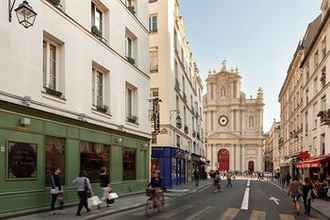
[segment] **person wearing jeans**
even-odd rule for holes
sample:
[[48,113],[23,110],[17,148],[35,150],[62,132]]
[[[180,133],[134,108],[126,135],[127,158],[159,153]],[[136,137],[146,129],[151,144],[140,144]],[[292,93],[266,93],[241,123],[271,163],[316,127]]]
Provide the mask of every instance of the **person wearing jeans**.
[[64,204],[63,199],[63,193],[61,179],[60,173],[61,175],[61,170],[58,168],[56,168],[53,174],[50,178],[51,188],[51,214],[55,214],[54,209],[55,211],[55,207],[56,201],[59,201],[60,205],[60,209],[63,209]]
[[90,180],[88,179],[86,171],[81,171],[79,175],[80,176],[73,180],[73,184],[77,185],[77,190],[80,201],[78,207],[76,214],[76,216],[81,216],[81,211],[84,206],[86,210],[88,213],[90,210],[88,207],[88,196],[91,194],[93,194],[90,182]]
[[305,212],[306,215],[310,216],[311,208],[312,195],[313,191],[313,186],[310,180],[310,178],[306,177],[305,180],[303,187],[303,196]]

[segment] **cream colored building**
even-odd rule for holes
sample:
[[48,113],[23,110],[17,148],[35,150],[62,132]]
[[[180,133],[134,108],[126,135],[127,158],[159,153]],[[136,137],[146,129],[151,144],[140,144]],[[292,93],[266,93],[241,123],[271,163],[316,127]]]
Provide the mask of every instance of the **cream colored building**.
[[281,171],[284,171],[283,167],[290,167],[289,171],[294,175],[301,171],[296,168],[309,168],[308,157],[312,157],[317,161],[313,165],[316,171],[322,174],[330,173],[330,164],[326,163],[325,156],[330,153],[330,149],[329,145],[330,139],[329,120],[330,116],[327,111],[330,107],[328,95],[330,93],[329,72],[330,65],[329,52],[329,43],[328,36],[330,36],[330,19],[329,0],[323,0],[321,4],[321,13],[308,26],[303,39],[299,44],[290,66],[279,96],[279,100],[281,104],[281,130],[280,151]]
[[[188,156],[184,158],[186,165],[186,176],[191,177],[192,164],[190,163],[192,154],[201,157],[205,156],[205,151],[203,143],[203,129],[202,98],[201,96],[203,87],[198,68],[192,52],[191,45],[186,36],[183,18],[179,13],[180,3],[178,0],[154,0],[149,3],[150,56],[151,98],[159,97],[162,101],[160,104],[160,134],[153,135],[152,144],[153,148],[175,148],[185,152]],[[181,120],[181,127],[178,123],[176,123]]]
[[280,168],[280,164],[279,145],[279,140],[281,136],[280,127],[280,122],[278,122],[274,119],[272,126],[266,137],[264,150],[265,166],[265,171],[279,172]]
[[245,94],[241,91],[241,77],[237,71],[228,71],[224,61],[222,69],[218,72],[214,71],[209,73],[207,80],[207,93],[204,97],[204,110],[205,126],[207,142],[207,157],[211,163],[211,169],[218,169],[222,171],[228,170],[233,171],[263,171],[263,157],[262,153],[263,147],[263,92],[259,88],[256,98],[246,98]]

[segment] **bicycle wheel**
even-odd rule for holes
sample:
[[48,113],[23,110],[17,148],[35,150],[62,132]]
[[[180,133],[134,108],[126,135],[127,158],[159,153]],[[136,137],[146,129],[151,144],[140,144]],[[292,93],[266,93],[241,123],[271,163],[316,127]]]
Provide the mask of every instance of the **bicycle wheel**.
[[146,203],[145,211],[146,215],[146,216],[150,217],[152,214],[154,208],[153,207],[153,201],[150,199],[148,199]]

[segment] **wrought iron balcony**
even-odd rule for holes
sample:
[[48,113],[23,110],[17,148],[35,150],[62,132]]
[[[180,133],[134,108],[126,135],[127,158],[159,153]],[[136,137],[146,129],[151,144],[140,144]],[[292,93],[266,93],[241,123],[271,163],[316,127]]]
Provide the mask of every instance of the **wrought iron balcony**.
[[317,116],[318,117],[320,118],[320,121],[322,125],[326,125],[330,126],[330,109],[327,110],[323,111],[320,111]]

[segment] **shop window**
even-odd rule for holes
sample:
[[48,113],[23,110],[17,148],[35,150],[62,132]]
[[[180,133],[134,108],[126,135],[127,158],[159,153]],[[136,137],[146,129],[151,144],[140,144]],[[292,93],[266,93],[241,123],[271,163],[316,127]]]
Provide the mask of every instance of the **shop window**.
[[124,149],[123,150],[123,180],[135,180],[136,178],[136,150],[127,148],[126,148]]
[[50,176],[53,175],[54,171],[58,168],[61,170],[62,182],[63,183],[66,181],[64,180],[65,174],[65,139],[61,138],[51,137],[46,137],[45,147],[46,153],[46,181],[45,179],[46,186],[50,186]]
[[88,142],[80,142],[80,170],[85,170],[91,182],[96,183],[94,182],[99,182],[99,174],[101,167],[106,167],[108,171],[110,169],[109,164],[110,166],[110,147],[107,145]]
[[9,142],[8,145],[8,165],[7,176],[9,179],[30,178],[36,178],[37,176],[37,146],[36,144],[17,142]]

